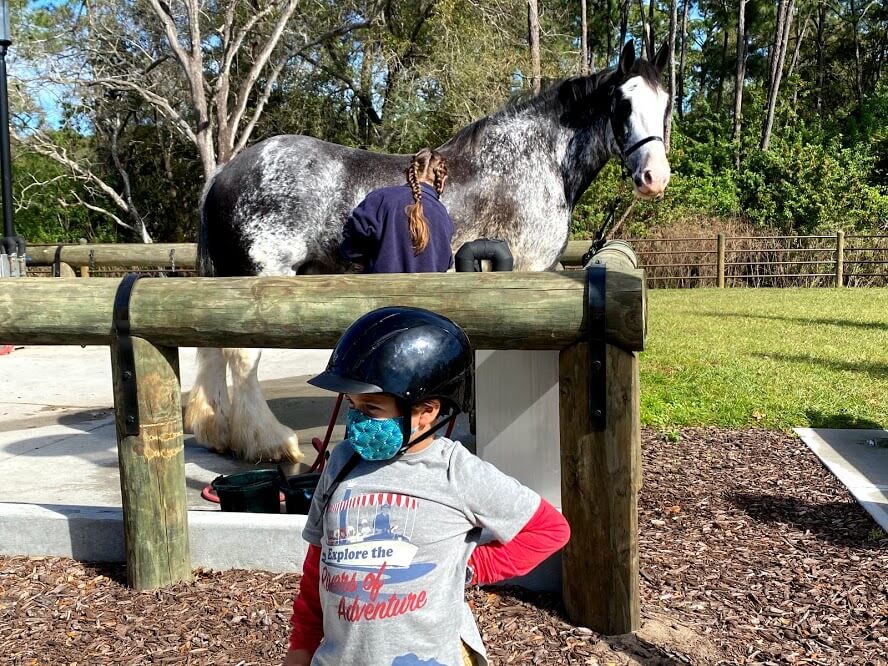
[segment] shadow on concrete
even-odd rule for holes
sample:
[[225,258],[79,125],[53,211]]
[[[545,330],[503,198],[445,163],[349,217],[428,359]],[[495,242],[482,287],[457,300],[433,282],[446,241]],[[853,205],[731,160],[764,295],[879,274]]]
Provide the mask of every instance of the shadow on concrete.
[[126,558],[123,513],[121,507],[46,503],[32,503],[34,509],[51,512],[64,520],[52,519],[47,521],[43,512],[24,511],[16,539],[24,542],[39,543],[44,552],[61,552],[78,561],[107,562],[123,562]]
[[[21,502],[44,506],[52,510],[84,506],[96,509],[115,506],[119,509],[121,501],[115,425],[105,420],[100,432],[88,431],[22,439],[5,444],[0,452],[10,454],[0,459],[0,468],[4,475],[4,484],[0,491],[0,502]],[[190,509],[215,510],[218,505],[202,498],[199,493],[216,477],[256,469],[276,469],[276,464],[268,462],[254,463],[237,459],[229,455],[210,452],[187,435],[184,445],[186,502]],[[301,445],[305,458],[301,464],[282,463],[285,474],[292,475],[305,471],[317,456],[305,431],[300,431]],[[340,440],[334,437],[331,448]],[[322,428],[318,435],[323,437]]]
[[759,493],[730,493],[725,496],[735,506],[757,521],[768,523],[780,523],[792,525],[798,529],[810,533],[819,540],[842,546],[876,550],[884,548],[884,542],[869,538],[875,525],[870,515],[856,503],[842,502],[812,503],[794,497]]
[[87,432],[95,428],[96,422],[101,422],[114,416],[114,409],[110,407],[108,408],[90,409],[58,414],[54,420],[57,424],[79,429]]
[[38,414],[18,418],[4,419],[0,425],[0,431],[7,432],[30,429],[60,424],[86,431],[90,430],[89,424],[113,415],[113,408],[109,407],[81,408],[53,407],[48,406]]

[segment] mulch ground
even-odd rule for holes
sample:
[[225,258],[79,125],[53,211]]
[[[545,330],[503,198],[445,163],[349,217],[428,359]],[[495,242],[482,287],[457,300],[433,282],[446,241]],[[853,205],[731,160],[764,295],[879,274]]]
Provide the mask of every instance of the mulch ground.
[[[774,432],[685,429],[675,443],[650,431],[644,433],[645,482],[639,512],[643,627],[635,635],[604,637],[567,622],[555,596],[512,589],[478,589],[468,592],[493,664],[888,664],[888,538],[797,438]],[[279,664],[285,650],[290,603],[299,575],[240,571],[219,572],[197,571],[194,582],[140,594],[125,588],[123,566],[86,564],[60,558],[0,557],[0,662],[15,664]]]

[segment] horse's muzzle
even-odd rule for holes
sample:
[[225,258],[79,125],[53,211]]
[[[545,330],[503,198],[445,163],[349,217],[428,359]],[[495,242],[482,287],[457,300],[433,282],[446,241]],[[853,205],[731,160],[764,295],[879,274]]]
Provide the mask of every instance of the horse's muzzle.
[[642,172],[634,175],[633,180],[636,196],[642,199],[649,200],[662,198],[670,177],[670,174],[667,170],[665,174],[657,174],[654,170],[646,169]]
[[645,200],[657,200],[663,198],[665,190],[665,184],[660,187],[641,186],[635,185],[635,193],[638,198]]

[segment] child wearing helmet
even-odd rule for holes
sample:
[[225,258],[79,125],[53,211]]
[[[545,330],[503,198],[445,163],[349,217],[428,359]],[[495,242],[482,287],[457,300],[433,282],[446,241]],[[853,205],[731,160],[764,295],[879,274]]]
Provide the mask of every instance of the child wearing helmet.
[[[303,536],[309,544],[299,594],[294,602],[287,666],[403,666],[424,664],[454,666],[487,664],[484,647],[464,594],[465,584],[487,584],[526,573],[568,542],[569,529],[562,515],[536,493],[470,453],[461,445],[437,434],[441,428],[472,404],[474,355],[464,332],[449,319],[425,309],[397,307],[376,310],[358,319],[340,338],[325,371],[309,382],[316,386],[345,394],[351,404],[345,441],[334,449],[315,492]],[[493,539],[482,543],[482,529]]]

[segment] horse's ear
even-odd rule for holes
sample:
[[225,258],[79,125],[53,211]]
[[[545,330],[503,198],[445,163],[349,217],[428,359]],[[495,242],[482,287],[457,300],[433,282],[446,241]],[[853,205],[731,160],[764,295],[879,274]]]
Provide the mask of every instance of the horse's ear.
[[635,53],[634,40],[630,39],[624,46],[621,53],[617,70],[624,76],[628,74],[632,67],[635,61]]
[[658,73],[664,71],[669,61],[669,52],[668,43],[664,43],[656,53],[653,64]]

